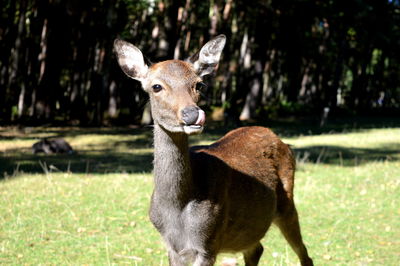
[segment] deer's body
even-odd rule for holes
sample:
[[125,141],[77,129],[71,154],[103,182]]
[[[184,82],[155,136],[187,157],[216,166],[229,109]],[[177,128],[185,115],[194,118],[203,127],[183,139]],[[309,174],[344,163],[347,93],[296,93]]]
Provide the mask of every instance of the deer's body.
[[[260,127],[250,127],[234,130],[212,145],[195,147],[189,150],[187,143],[187,136],[182,135],[173,140],[167,133],[162,142],[158,143],[158,135],[164,135],[163,129],[155,129],[155,176],[156,188],[153,195],[150,217],[158,230],[164,235],[166,240],[172,248],[178,252],[185,251],[195,252],[201,250],[205,253],[212,251],[218,253],[222,251],[227,252],[234,252],[243,251],[253,247],[264,236],[272,221],[277,215],[277,199],[286,195],[277,195],[278,189],[283,187],[282,181],[279,177],[279,172],[293,176],[294,163],[287,145],[283,143],[270,130]],[[177,171],[176,163],[185,162],[191,163]],[[176,153],[171,151],[171,146],[177,147]],[[198,243],[193,243],[193,239],[199,239]],[[178,186],[180,193],[175,193]],[[205,243],[211,246],[206,248]]]
[[201,132],[205,119],[204,112],[197,107],[198,95],[196,89],[201,82],[201,75],[207,74],[215,67],[225,42],[225,36],[220,36],[206,44],[189,62],[174,60],[165,61],[148,67],[144,64],[141,53],[136,47],[122,41],[116,41],[115,45],[120,65],[126,74],[141,81],[144,88],[149,94],[154,122],[154,166],[155,186],[152,197],[150,211],[150,219],[167,243],[170,265],[184,265],[193,260],[195,265],[213,265],[219,252],[243,252],[246,265],[257,265],[263,250],[260,242],[273,221],[278,226],[300,259],[302,265],[313,265],[301,238],[297,214],[293,200],[293,190],[295,162],[290,148],[285,144],[269,129],[261,127],[247,127],[234,130],[210,146],[197,146],[189,149],[187,136]]

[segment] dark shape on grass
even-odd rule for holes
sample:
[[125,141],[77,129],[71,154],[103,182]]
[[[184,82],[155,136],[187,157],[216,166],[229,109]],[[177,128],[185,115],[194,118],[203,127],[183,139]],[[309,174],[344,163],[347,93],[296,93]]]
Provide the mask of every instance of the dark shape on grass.
[[32,145],[32,150],[34,154],[40,153],[42,152],[46,154],[57,154],[61,153],[66,154],[70,154],[74,153],[74,151],[69,143],[67,142],[63,139],[62,138],[50,139],[46,138]]

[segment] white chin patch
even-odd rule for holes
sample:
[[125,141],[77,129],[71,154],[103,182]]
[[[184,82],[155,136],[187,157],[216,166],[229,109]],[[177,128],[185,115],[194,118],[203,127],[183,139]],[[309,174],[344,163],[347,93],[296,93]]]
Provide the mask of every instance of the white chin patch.
[[184,127],[183,125],[184,132],[189,135],[196,134],[198,134],[202,132],[203,130],[203,126],[197,125],[191,125],[189,126],[185,125]]

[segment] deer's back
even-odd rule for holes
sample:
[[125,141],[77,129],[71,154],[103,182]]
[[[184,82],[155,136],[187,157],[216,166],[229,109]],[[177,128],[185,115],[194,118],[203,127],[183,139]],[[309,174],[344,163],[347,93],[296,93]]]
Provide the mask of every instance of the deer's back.
[[[271,188],[275,188],[280,178],[287,179],[292,178],[295,165],[293,155],[289,147],[280,140],[278,136],[269,129],[264,127],[252,126],[254,127],[244,127],[233,130],[228,133],[223,137],[214,143],[208,146],[199,146],[191,148],[193,153],[199,153],[208,154],[201,160],[206,160],[214,157],[227,166],[239,172],[258,180]],[[285,179],[283,183],[288,182]]]

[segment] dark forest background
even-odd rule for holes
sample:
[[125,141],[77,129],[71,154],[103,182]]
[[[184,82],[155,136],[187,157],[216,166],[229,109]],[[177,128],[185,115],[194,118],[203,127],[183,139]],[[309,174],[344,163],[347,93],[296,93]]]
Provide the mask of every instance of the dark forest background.
[[117,64],[112,48],[113,40],[118,37],[134,43],[153,62],[167,59],[188,57],[214,36],[223,33],[228,39],[218,71],[210,80],[201,102],[222,119],[242,120],[271,118],[290,114],[318,116],[329,109],[329,115],[380,114],[387,115],[400,114],[400,0],[259,0],[255,1],[217,0],[210,1],[192,0],[0,0],[0,124],[18,123],[25,124],[58,123],[78,125],[131,124],[146,123],[147,98],[137,82],[127,78]]

